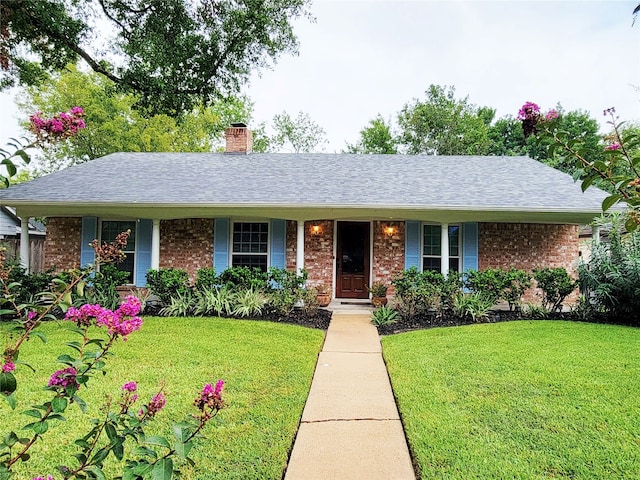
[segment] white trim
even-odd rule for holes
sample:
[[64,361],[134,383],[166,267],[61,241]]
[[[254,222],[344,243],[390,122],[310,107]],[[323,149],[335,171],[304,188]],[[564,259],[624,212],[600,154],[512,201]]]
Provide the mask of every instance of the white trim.
[[160,219],[152,219],[152,230],[151,253],[151,269],[155,270],[159,270],[160,260]]
[[[239,255],[262,256],[266,256],[266,269],[270,269],[270,260],[271,232],[271,223],[270,219],[252,220],[236,220],[230,219],[229,236],[228,268],[233,268],[233,258],[234,254]],[[234,224],[246,224],[248,223],[262,223],[267,225],[267,250],[265,253],[243,252],[233,252],[234,245],[233,244]]]
[[30,248],[29,225],[28,218],[22,218],[21,221],[20,249],[19,253],[20,257],[20,262],[26,273],[30,273]]
[[[420,236],[420,271],[424,271],[424,258],[436,258],[440,259],[440,273],[447,276],[449,269],[449,263],[450,259],[458,259],[458,272],[462,272],[463,246],[463,222],[444,223],[422,222],[421,221],[419,230]],[[424,225],[441,226],[440,238],[441,246],[441,255],[424,255]],[[449,237],[449,227],[458,227],[458,255],[451,255]],[[445,251],[444,244],[445,238],[445,225],[446,227],[446,265],[443,260],[445,257],[443,254]]]
[[[296,237],[296,273],[300,275],[305,266],[305,220],[297,220]],[[286,237],[286,231],[285,234]]]
[[445,278],[448,276],[449,268],[449,257],[450,259],[449,250],[450,250],[449,245],[449,223],[442,223],[441,226],[441,272]]

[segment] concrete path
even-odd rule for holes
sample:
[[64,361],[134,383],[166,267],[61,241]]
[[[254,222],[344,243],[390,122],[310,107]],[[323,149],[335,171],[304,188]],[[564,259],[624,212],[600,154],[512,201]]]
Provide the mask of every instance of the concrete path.
[[415,475],[387,372],[382,358],[381,347],[377,330],[370,322],[370,313],[334,312],[320,356],[284,480],[330,480],[334,479],[365,480],[415,479]]

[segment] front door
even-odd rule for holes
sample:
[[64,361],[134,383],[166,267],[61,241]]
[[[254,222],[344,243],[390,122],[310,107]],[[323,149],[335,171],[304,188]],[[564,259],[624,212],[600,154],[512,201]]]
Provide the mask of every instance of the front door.
[[367,287],[369,276],[370,254],[370,224],[366,222],[337,222],[337,279],[336,283],[337,287],[336,296],[340,298],[351,298],[364,299],[369,298]]

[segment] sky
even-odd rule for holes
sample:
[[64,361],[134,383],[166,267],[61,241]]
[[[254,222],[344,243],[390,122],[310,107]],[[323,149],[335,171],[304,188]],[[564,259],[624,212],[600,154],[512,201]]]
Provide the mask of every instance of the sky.
[[[299,54],[283,56],[272,69],[255,74],[243,90],[254,103],[253,124],[270,121],[274,115],[285,111],[294,116],[302,110],[326,131],[328,139],[324,152],[339,152],[357,141],[360,130],[379,114],[388,119],[394,119],[403,106],[414,99],[423,99],[430,84],[454,86],[457,98],[468,97],[471,104],[496,108],[498,117],[515,114],[525,101],[534,101],[546,110],[561,104],[565,110],[586,110],[606,128],[602,110],[614,106],[621,119],[640,122],[640,20],[632,27],[632,11],[640,0],[576,1],[371,1],[340,1],[316,0],[310,9],[315,20],[302,19],[294,21],[294,29],[299,39]],[[14,92],[0,93],[0,108],[3,113],[0,142],[20,133],[17,123],[17,110],[13,104]]]

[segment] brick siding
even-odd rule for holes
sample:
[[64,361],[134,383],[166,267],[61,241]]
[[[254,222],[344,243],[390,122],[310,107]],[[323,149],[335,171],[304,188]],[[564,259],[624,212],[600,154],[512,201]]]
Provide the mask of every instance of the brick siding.
[[213,241],[214,219],[191,219],[165,220],[160,223],[160,268],[170,268],[183,269],[187,271],[191,280],[195,281],[197,270],[201,268],[213,266]]
[[[305,232],[305,268],[308,273],[309,285],[313,286],[322,285],[335,288],[333,280],[334,248],[333,244],[334,240],[334,220],[319,220],[317,221],[307,221],[304,226]],[[319,226],[320,230],[318,234],[312,234],[311,230],[313,226]]]
[[[381,282],[389,285],[388,295],[393,295],[393,289],[391,282],[393,276],[405,269],[405,222],[398,222],[374,221],[373,226],[373,243],[372,276],[373,282]],[[390,236],[385,230],[388,226],[394,229],[393,233]]]
[[[547,267],[553,268],[558,267],[565,267],[571,276],[576,277],[576,266],[579,256],[579,238],[578,225],[528,224],[479,223],[479,240],[478,249],[480,270],[491,268],[507,269],[512,267],[530,272],[535,269]],[[537,289],[531,289],[524,297],[525,302],[538,302],[541,298]],[[577,292],[568,300],[573,301],[577,298]]]
[[44,269],[47,270],[52,268],[57,272],[71,269],[79,267],[81,251],[82,218],[69,218],[51,217],[47,219],[47,232],[44,250]]

